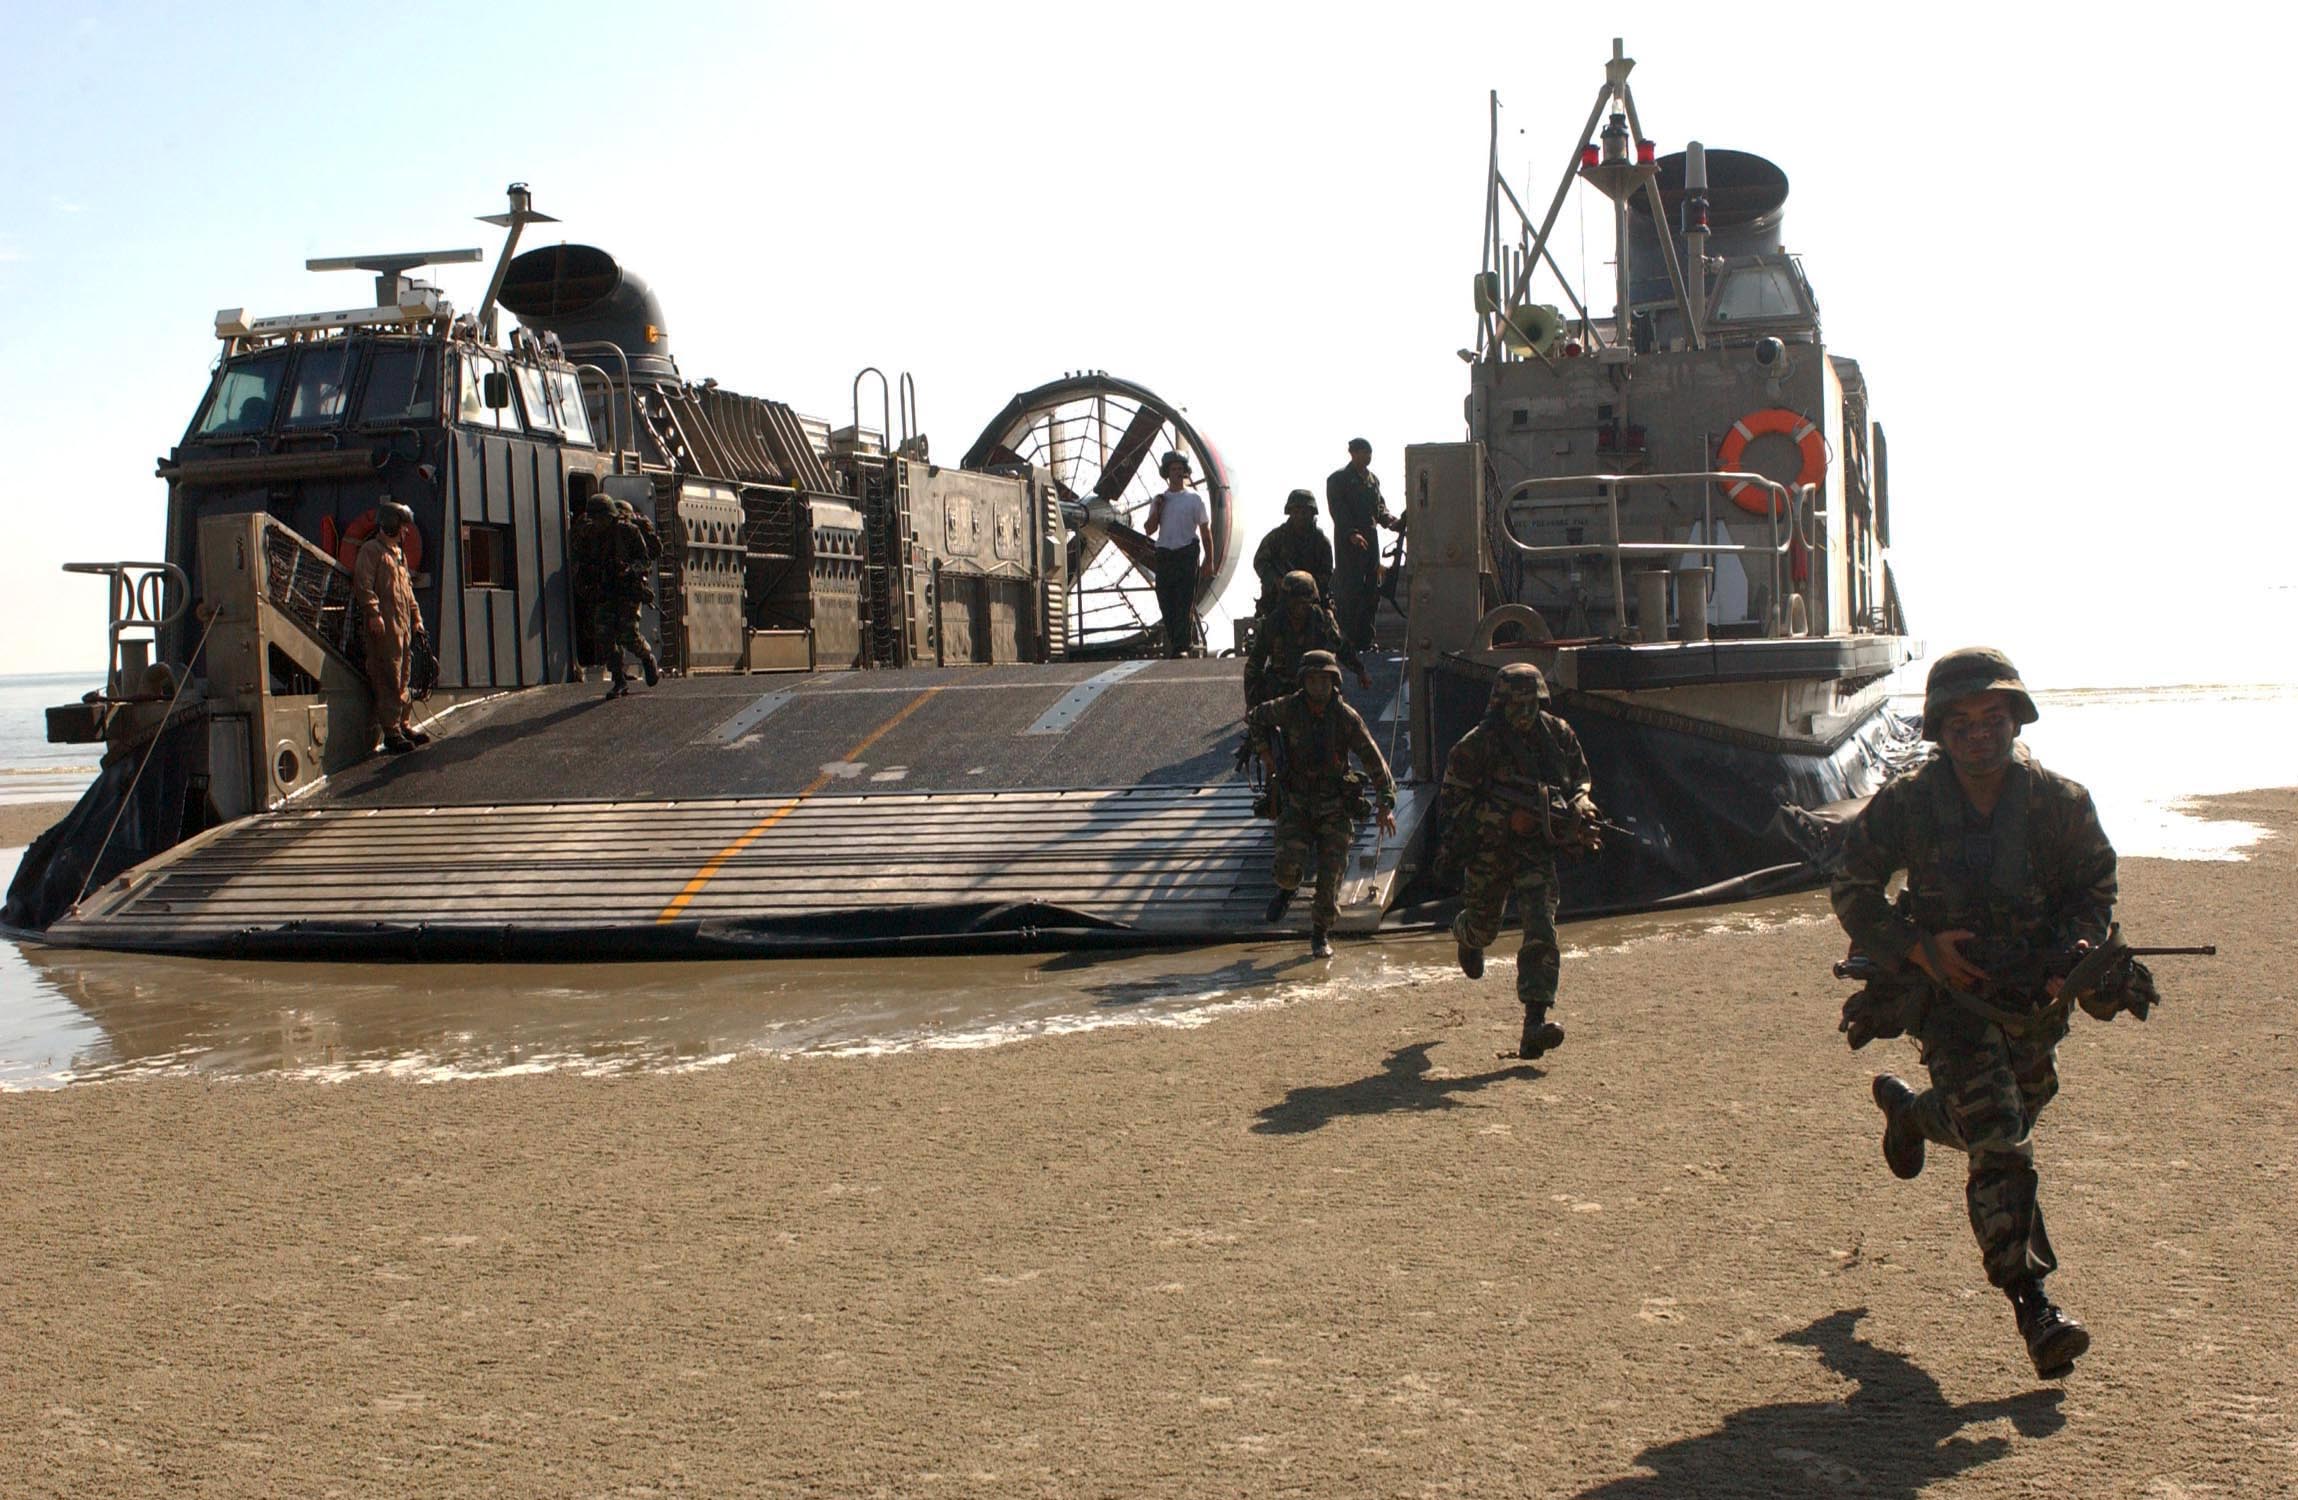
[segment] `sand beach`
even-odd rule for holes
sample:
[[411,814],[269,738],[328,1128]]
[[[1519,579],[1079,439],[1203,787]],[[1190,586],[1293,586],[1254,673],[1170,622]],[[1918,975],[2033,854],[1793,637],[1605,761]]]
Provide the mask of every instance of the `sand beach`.
[[0,1493],[15,1495],[1589,1495],[2266,1495],[2298,1489],[2298,1264],[2289,1253],[2298,1133],[2298,943],[2286,922],[2298,878],[2298,792],[2218,798],[2211,811],[2272,829],[2248,861],[2125,861],[2123,915],[2136,941],[2221,943],[2223,956],[2160,968],[2168,1001],[2149,1023],[2078,1021],[2038,1143],[2063,1302],[2093,1328],[2097,1347],[2064,1385],[2037,1383],[1970,1245],[1956,1160],[1901,1184],[1881,1166],[1869,1074],[1916,1069],[1905,1042],[1849,1053],[1834,1033],[1841,941],[1820,896],[1568,962],[1565,1049],[1533,1067],[1495,1058],[1513,1035],[1507,973],[1239,1014],[1196,1028],[1139,1026],[979,1050],[747,1060],[694,1072],[453,1082],[153,1079],[0,1097]]

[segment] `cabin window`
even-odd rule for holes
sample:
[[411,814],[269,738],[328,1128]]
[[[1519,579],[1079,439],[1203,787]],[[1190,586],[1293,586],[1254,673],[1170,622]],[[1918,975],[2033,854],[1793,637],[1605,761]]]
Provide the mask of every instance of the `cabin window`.
[[578,378],[570,369],[547,372],[556,395],[557,407],[565,438],[568,442],[588,445],[593,443],[588,414]]
[[240,436],[268,431],[287,358],[285,350],[273,350],[233,364],[223,374],[196,431],[198,437]]
[[285,425],[290,428],[307,428],[331,425],[339,421],[344,413],[352,367],[350,343],[341,341],[308,347],[301,353],[294,373]]
[[464,587],[478,589],[509,589],[514,586],[511,572],[511,535],[509,527],[489,524],[466,523],[461,528]]
[[484,400],[484,377],[490,373],[509,374],[503,361],[491,355],[467,351],[461,358],[461,387],[459,401],[459,419],[465,425],[517,432],[520,428],[515,402],[499,409],[487,407]]
[[1760,265],[1730,272],[1715,294],[1713,317],[1717,321],[1741,321],[1808,316],[1789,270],[1786,266]]
[[433,419],[437,414],[438,361],[435,347],[417,344],[379,344],[374,349],[359,415],[361,424],[380,424]]
[[555,415],[546,372],[534,366],[520,364],[514,366],[515,381],[528,428],[533,431],[556,432],[560,425]]

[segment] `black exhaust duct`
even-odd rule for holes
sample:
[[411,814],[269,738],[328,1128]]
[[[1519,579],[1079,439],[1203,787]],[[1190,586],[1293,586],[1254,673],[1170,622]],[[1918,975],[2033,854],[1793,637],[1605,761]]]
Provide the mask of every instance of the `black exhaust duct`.
[[[1705,150],[1710,233],[1706,252],[1712,260],[1778,253],[1790,182],[1783,170],[1765,158],[1746,152],[1710,147]],[[1672,299],[1673,294],[1649,212],[1639,194],[1630,225],[1632,300],[1637,304]],[[1659,158],[1656,182],[1671,231],[1680,226],[1686,167],[1685,153],[1679,152]],[[1677,247],[1680,257],[1684,248],[1679,234]]]
[[[566,346],[607,342],[619,346],[628,359],[633,379],[677,379],[661,305],[644,281],[621,266],[609,253],[591,245],[565,244],[531,250],[516,257],[506,269],[498,300],[529,329],[554,333]],[[610,356],[589,361],[619,375],[618,363]]]

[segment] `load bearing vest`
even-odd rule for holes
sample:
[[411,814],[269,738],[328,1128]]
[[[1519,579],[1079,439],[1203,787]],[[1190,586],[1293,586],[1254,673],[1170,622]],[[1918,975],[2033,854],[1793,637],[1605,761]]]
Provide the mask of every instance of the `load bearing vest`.
[[[1748,414],[1734,423],[1719,447],[1718,468],[1728,471],[1739,471],[1747,444],[1760,435],[1785,435],[1798,445],[1802,462],[1790,489],[1821,483],[1826,467],[1826,443],[1816,424],[1798,412],[1782,408],[1770,408]],[[1726,484],[1726,494],[1740,509],[1759,516],[1772,513],[1778,505],[1770,493],[1744,480]]]

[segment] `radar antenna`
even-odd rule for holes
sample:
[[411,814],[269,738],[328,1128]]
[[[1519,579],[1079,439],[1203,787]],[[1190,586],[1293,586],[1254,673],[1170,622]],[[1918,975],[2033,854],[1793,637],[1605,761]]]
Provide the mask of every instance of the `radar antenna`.
[[312,271],[364,270],[374,273],[377,305],[386,308],[402,306],[402,295],[420,285],[404,273],[420,266],[435,264],[475,263],[483,259],[483,251],[477,248],[458,249],[359,256],[307,259],[306,269]]

